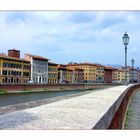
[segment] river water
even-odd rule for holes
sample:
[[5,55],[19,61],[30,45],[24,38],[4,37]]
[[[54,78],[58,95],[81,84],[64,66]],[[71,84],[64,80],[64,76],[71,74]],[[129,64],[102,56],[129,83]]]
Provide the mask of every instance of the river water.
[[[15,94],[0,95],[0,115],[3,114],[20,110],[33,107],[50,103],[62,100],[67,99],[78,96],[80,96],[94,91],[90,90],[88,91],[60,91],[42,93],[29,93],[19,94],[15,93]],[[96,91],[98,90],[93,90]]]

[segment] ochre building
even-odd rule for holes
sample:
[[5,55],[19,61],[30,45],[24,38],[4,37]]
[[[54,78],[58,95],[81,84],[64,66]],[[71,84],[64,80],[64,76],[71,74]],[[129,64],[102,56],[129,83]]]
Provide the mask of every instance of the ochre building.
[[30,80],[30,62],[26,60],[22,59],[20,59],[20,52],[19,50],[11,49],[13,50],[8,50],[8,55],[2,54],[0,54],[0,83],[15,84],[28,83],[26,82]]
[[48,83],[54,84],[58,83],[58,64],[52,63],[53,62],[48,62]]
[[72,67],[74,66],[68,65],[67,64],[67,68],[71,69],[73,71],[72,76],[72,83],[74,84],[78,84],[79,82],[79,84],[83,83],[84,79],[84,73],[83,69]]
[[89,63],[78,63],[74,64],[69,64],[67,65],[73,67],[77,69],[82,69],[83,71],[83,76],[81,73],[81,77],[83,77],[83,82],[86,83],[95,83],[96,81],[96,68],[95,64]]
[[105,76],[105,73],[104,66],[103,66],[99,64],[95,64],[96,70],[96,81],[97,83],[101,83],[105,82],[105,78],[104,80]]
[[113,81],[120,83],[124,83],[125,79],[125,70],[116,69],[118,70],[114,70],[113,73]]

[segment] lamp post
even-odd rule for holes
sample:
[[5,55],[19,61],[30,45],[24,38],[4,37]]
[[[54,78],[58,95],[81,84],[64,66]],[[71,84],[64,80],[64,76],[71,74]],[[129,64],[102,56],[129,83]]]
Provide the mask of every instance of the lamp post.
[[127,33],[125,32],[124,36],[122,38],[125,48],[125,85],[127,85],[127,46],[129,42],[129,37]]
[[131,60],[132,68],[132,83],[134,83],[134,63],[135,63],[134,59]]

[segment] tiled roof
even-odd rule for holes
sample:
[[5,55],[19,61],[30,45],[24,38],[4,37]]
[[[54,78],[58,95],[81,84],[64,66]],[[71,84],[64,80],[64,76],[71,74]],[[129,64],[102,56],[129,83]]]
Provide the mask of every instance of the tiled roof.
[[52,65],[56,65],[57,67],[58,64],[52,62],[48,62],[48,64]]
[[70,68],[60,65],[59,64],[58,69],[63,69],[71,71],[75,69],[71,68]]
[[125,72],[125,70],[122,70],[118,69],[119,72]]
[[45,60],[49,60],[50,59],[40,56],[37,55],[25,54],[28,55],[34,58],[39,59]]
[[104,69],[111,70],[117,70],[117,68],[114,68],[110,66],[104,66]]
[[103,65],[94,63],[89,63],[85,62],[87,63],[82,63],[70,64],[67,65],[71,66],[78,66],[85,65],[92,66],[101,67],[105,67]]
[[8,50],[9,51],[16,51],[20,52],[20,50],[12,49]]
[[24,59],[12,57],[2,54],[0,54],[0,58],[2,58],[14,60],[27,62],[31,62],[29,61]]

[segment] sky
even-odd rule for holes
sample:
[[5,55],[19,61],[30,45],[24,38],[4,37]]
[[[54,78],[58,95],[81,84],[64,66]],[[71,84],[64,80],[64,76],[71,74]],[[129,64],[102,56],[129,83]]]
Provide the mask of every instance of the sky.
[[21,57],[24,57],[25,52],[30,54],[43,56],[49,59],[53,62],[64,64],[71,62],[75,62],[80,63],[84,62],[95,63],[104,64],[102,65],[113,64],[124,65],[124,47],[122,37],[126,30],[130,38],[128,46],[128,65],[131,65],[131,59],[133,58],[135,61],[135,67],[140,65],[140,54],[139,56],[140,48],[140,11],[0,11],[0,53],[7,53],[7,49],[17,49],[21,51]]

